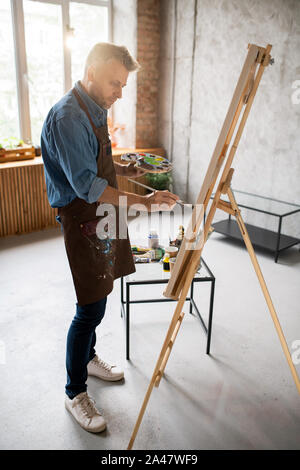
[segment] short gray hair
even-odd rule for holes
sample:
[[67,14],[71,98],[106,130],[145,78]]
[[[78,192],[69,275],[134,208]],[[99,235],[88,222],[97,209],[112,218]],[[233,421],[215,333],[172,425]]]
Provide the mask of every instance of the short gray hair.
[[91,65],[97,63],[106,62],[111,59],[115,59],[119,61],[130,72],[135,71],[139,71],[140,67],[139,63],[132,57],[128,50],[125,46],[119,46],[112,43],[101,42],[96,44],[95,44],[88,54],[85,65],[85,71]]

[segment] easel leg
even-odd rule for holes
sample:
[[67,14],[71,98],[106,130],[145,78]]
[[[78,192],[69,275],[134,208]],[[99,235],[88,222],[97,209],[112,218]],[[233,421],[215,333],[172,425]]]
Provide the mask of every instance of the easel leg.
[[[158,386],[168,359],[180,326],[184,315],[183,311],[179,316],[175,325],[171,332],[171,337],[169,340],[170,332],[169,328],[165,342],[163,346],[158,360],[152,377],[145,396],[140,412],[133,431],[127,450],[131,450],[137,433],[145,411],[147,405],[154,386]],[[176,313],[175,311],[173,318],[174,319]]]
[[149,385],[139,414],[130,440],[128,445],[127,450],[131,450],[135,440],[137,433],[154,386],[158,387],[161,379],[168,359],[175,340],[183,319],[184,314],[182,310],[189,288],[191,280],[188,275],[182,290],[170,325],[163,345]]
[[275,327],[280,340],[283,351],[286,357],[288,363],[297,388],[300,394],[300,381],[296,370],[291,358],[290,352],[287,344],[279,321],[267,287],[259,265],[256,256],[250,239],[239,209],[234,197],[232,190],[229,188],[227,192],[230,202],[232,207],[235,212],[237,221],[243,238],[249,254],[256,273],[260,284]]

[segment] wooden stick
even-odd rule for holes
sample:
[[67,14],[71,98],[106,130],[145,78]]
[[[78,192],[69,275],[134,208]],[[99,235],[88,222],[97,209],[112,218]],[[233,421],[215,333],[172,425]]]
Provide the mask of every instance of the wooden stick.
[[182,310],[190,285],[191,281],[190,276],[188,276],[185,283],[175,309],[170,325],[166,335],[165,340],[163,345],[158,359],[149,385],[141,408],[129,443],[127,449],[128,450],[132,449],[133,444],[140,426],[142,419],[155,383],[158,377],[158,373],[165,357],[168,346],[181,314],[182,314]]
[[[151,191],[155,191],[157,190],[153,188],[144,184],[139,182],[140,181],[136,181],[133,179],[128,178],[128,182],[129,181],[133,183]],[[181,200],[177,200],[176,203],[182,206],[184,206],[184,202]]]
[[[224,123],[211,158],[206,175],[196,202],[195,210],[198,205],[208,203],[207,193],[212,191],[218,175],[225,158],[225,154],[229,141],[233,135],[233,131],[238,119],[239,114],[243,106],[243,99],[248,86],[252,67],[256,60],[259,50],[258,46],[251,44],[237,84],[234,93],[232,100],[225,118]],[[184,266],[188,267],[189,263],[188,259],[190,255],[189,251],[185,249],[186,247],[184,238],[177,256],[177,261],[174,267],[168,283],[164,292],[164,296],[172,298],[178,298],[182,282],[182,278],[185,274],[185,270],[181,268]],[[189,227],[189,232],[194,231],[194,225],[192,220]]]
[[[220,197],[223,190],[224,184],[226,187],[226,182],[228,178],[230,179],[233,173],[231,166],[243,132],[247,119],[253,103],[254,98],[264,71],[265,66],[261,64],[259,68],[250,94],[247,99],[247,103],[242,116],[232,145],[230,150],[220,179],[219,184],[214,197],[209,213],[206,219],[204,234],[205,240],[207,239],[208,231],[212,223],[217,207],[222,208],[222,202],[220,202]],[[272,45],[268,45],[265,52],[269,54]],[[241,101],[243,100],[243,93],[241,96]],[[241,103],[240,101],[238,108],[239,109]],[[235,114],[234,120],[236,120],[236,116]],[[251,70],[249,73],[252,74]],[[228,132],[231,133],[231,130]]]
[[222,194],[227,194],[228,190],[229,189],[231,185],[231,181],[233,176],[234,170],[235,169],[231,168],[230,169],[227,176],[226,180],[223,185],[221,191]]
[[[198,250],[185,250],[186,244],[186,237],[177,256],[181,262],[176,264],[164,295],[171,298],[179,299],[152,377],[149,385],[133,432],[128,446],[131,450],[153,388],[159,384],[176,337],[182,322],[183,314],[182,309],[191,283],[198,266],[203,247],[207,239],[212,220],[217,208],[235,215],[268,306],[283,349],[297,387],[300,394],[300,382],[289,352],[288,347],[279,322],[269,293],[254,252],[250,239],[229,185],[232,177],[233,171],[231,165],[234,157],[259,84],[265,67],[270,63],[270,56],[271,44],[264,48],[249,44],[249,52],[247,57],[222,129],[197,200],[196,206],[202,203],[206,208],[225,157],[226,153],[243,106],[246,101],[246,106],[230,151],[204,227],[204,242]],[[189,232],[195,235],[202,220],[194,210],[189,227]],[[230,200],[230,204],[220,199],[222,192],[226,191]],[[255,68],[254,63],[261,63],[254,81]]]
[[219,200],[218,205],[217,203],[217,208],[222,210],[230,214],[231,215],[235,215],[235,213],[232,208],[230,204],[230,203],[226,202],[228,201]]
[[234,195],[230,187],[228,191],[228,196],[233,209],[235,211],[238,222],[239,227],[253,265],[269,310],[283,350],[299,393],[300,395],[300,381],[296,370],[290,355],[289,349],[273,304],[261,270],[245,225],[238,206],[235,200]]
[[168,345],[167,350],[163,359],[161,365],[157,374],[157,378],[155,382],[155,386],[158,387],[160,383],[160,381],[162,377],[169,357],[175,341],[177,335],[182,322],[184,316],[184,312],[181,312],[181,313],[176,324],[171,338]]
[[[256,61],[259,49],[257,46],[251,45],[243,68],[231,103],[211,161],[203,184],[198,197],[195,209],[197,208],[197,204],[201,204],[204,199],[205,210],[210,196],[211,195],[225,156],[225,149],[227,150],[244,103],[245,94],[249,87],[249,81],[252,80],[253,68],[253,64]],[[247,98],[247,105],[240,122],[239,127],[229,154],[223,171],[215,198],[213,202],[209,217],[210,223],[206,224],[205,241],[208,234],[208,230],[211,224],[220,196],[222,187],[226,180],[242,134],[252,103],[265,68],[265,64],[261,64],[249,96]],[[164,292],[165,297],[178,298],[186,270],[189,266],[188,258],[192,255],[185,249],[185,238],[177,256],[178,260],[175,265],[172,274]],[[272,46],[268,45],[266,49],[266,56],[268,56]],[[188,230],[195,229],[193,226],[193,215]],[[204,192],[210,179],[210,184],[204,197]],[[217,160],[218,150],[221,150]],[[202,220],[198,220],[199,225]]]

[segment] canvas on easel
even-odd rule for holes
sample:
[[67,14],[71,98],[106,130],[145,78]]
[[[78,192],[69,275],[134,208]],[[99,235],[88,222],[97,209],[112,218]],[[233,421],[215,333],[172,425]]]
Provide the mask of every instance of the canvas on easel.
[[[297,388],[300,394],[300,382],[270,296],[242,217],[230,186],[234,171],[232,164],[258,87],[265,68],[274,60],[270,57],[271,44],[265,48],[249,43],[247,55],[226,116],[193,211],[189,225],[179,251],[168,283],[163,295],[178,301],[148,388],[127,449],[132,448],[138,430],[149,399],[154,386],[158,387],[184,316],[183,307],[193,278],[198,268],[203,248],[207,239],[216,210],[220,209],[235,216],[260,284],[283,350]],[[203,228],[204,216],[216,184],[217,186]],[[221,199],[222,194],[227,194],[229,202]]]

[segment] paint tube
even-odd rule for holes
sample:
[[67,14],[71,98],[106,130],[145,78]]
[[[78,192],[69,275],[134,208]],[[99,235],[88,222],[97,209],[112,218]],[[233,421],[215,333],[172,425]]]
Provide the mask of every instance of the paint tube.
[[142,257],[135,257],[135,260],[134,258],[135,263],[150,263],[151,261],[151,259],[150,258]]

